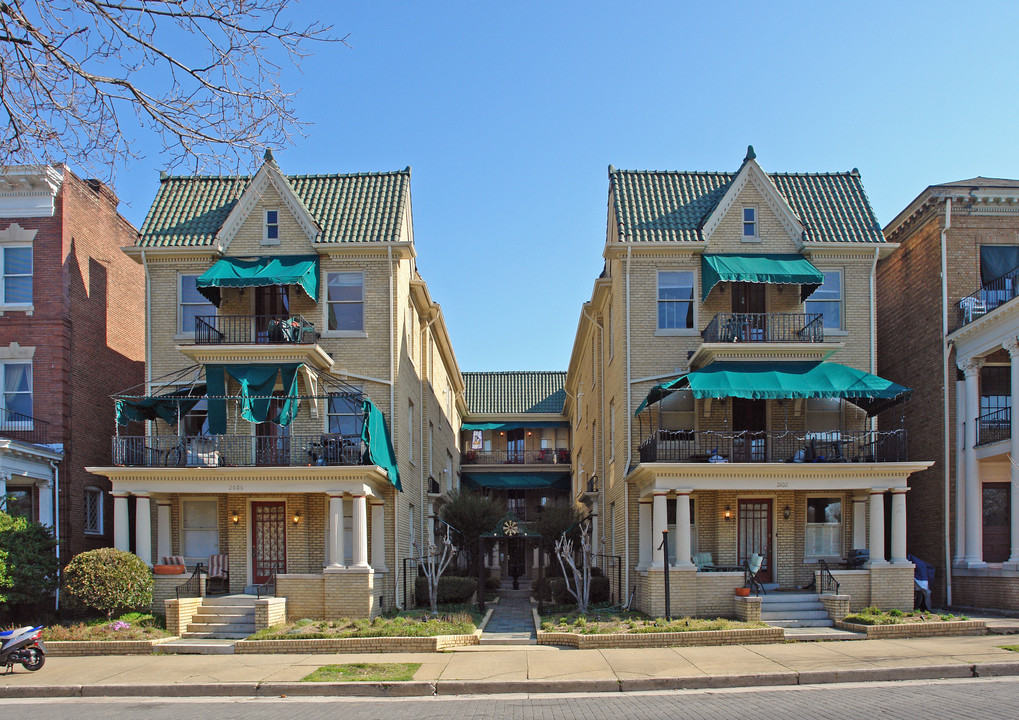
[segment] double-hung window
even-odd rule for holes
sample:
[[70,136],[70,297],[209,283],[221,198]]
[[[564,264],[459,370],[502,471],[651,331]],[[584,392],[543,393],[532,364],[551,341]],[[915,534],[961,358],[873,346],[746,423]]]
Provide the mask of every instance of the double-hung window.
[[8,246],[0,248],[0,255],[2,274],[0,278],[0,296],[4,305],[26,305],[32,303],[32,279],[33,267],[32,246]]
[[694,325],[694,273],[690,271],[658,271],[658,330],[677,330],[692,329]]
[[805,557],[840,557],[842,553],[842,502],[840,498],[831,498],[813,497],[807,499],[805,539]]
[[197,290],[196,280],[200,275],[181,273],[179,277],[179,306],[178,331],[182,334],[194,334],[196,329],[196,318],[200,316],[209,316],[216,315],[216,306]]
[[0,426],[13,430],[22,430],[31,429],[33,409],[33,392],[32,365],[28,362],[5,362],[0,365],[0,381],[2,381],[2,408],[3,412],[0,416]]
[[269,245],[280,244],[279,225],[279,211],[275,209],[267,209],[265,212],[265,220],[263,238],[262,244]]
[[742,236],[744,241],[754,241],[758,239],[757,220],[756,207],[745,207],[742,209],[743,221],[743,231]]
[[364,330],[364,313],[363,274],[359,272],[333,272],[327,274],[328,329],[332,331],[347,331],[360,332]]
[[805,313],[820,313],[823,317],[823,326],[825,330],[841,330],[843,326],[842,321],[843,277],[841,271],[823,271],[824,283],[805,301]]
[[181,500],[182,518],[182,550],[184,557],[190,561],[206,561],[208,557],[219,552],[218,506],[216,500],[195,499],[195,500]]

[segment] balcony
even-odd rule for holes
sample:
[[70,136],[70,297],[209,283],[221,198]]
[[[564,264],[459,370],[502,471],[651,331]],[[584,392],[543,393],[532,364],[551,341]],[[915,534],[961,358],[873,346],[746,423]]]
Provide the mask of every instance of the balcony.
[[113,439],[113,464],[119,466],[157,468],[170,467],[232,467],[347,466],[364,464],[365,447],[361,435],[319,434],[304,436],[263,437],[247,435],[187,436],[118,436]]
[[806,433],[796,433],[788,431],[750,431],[736,432],[659,430],[642,442],[640,448],[640,462],[648,463],[746,462],[763,463],[860,462],[903,462],[907,460],[906,433],[904,429],[886,431],[833,431]]
[[978,319],[1019,295],[1019,267],[1010,270],[1001,276],[985,284],[977,291],[959,300],[956,305],[957,322],[956,329],[960,328]]
[[0,437],[5,437],[17,441],[38,444],[48,444],[48,423],[28,415],[0,408]]
[[819,343],[824,342],[823,316],[818,313],[720,313],[715,315],[702,333],[702,337],[705,343]]
[[503,450],[493,451],[468,450],[462,453],[461,463],[465,465],[522,464],[532,464],[539,465],[562,464],[569,465],[571,461],[569,450],[561,448],[557,449],[546,449],[529,450],[512,452]]
[[313,343],[318,339],[314,325],[300,315],[283,316],[273,315],[227,316],[212,315],[214,316],[196,316],[195,321],[195,345],[224,344],[232,345],[295,344]]
[[987,445],[998,442],[1010,440],[1011,434],[1011,407],[1002,407],[990,411],[977,418],[977,446]]

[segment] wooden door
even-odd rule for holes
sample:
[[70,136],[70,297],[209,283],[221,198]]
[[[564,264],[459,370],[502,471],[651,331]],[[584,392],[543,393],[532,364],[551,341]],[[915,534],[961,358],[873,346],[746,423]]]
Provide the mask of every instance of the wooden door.
[[1002,563],[1008,560],[1010,553],[1011,536],[1010,527],[1010,483],[982,483],[983,549],[983,561],[990,563]]
[[766,447],[766,429],[767,425],[766,410],[767,406],[765,400],[755,400],[740,398],[732,398],[732,426],[734,434],[732,449],[734,462],[765,462],[767,458]]
[[739,500],[737,520],[738,528],[738,561],[740,565],[755,552],[764,558],[758,578],[763,583],[773,583],[773,570],[771,541],[772,533],[772,499],[750,499],[748,500]]
[[[255,457],[257,466],[289,466],[291,445],[290,440],[290,426],[281,426],[268,420],[255,425]],[[273,418],[277,417],[282,408],[285,398],[281,396],[271,400],[267,418]]]
[[507,430],[507,462],[512,463],[524,463],[525,432],[524,429]]
[[283,325],[272,322],[289,318],[289,286],[268,286],[254,288],[255,308],[255,324],[256,342],[264,343],[269,342],[281,342],[285,341],[279,329]]
[[732,312],[736,315],[736,339],[745,342],[762,342],[766,340],[766,330],[765,285],[757,283],[733,283],[731,297]]
[[252,529],[252,580],[255,585],[267,582],[273,573],[286,573],[286,512],[285,501],[260,501],[251,503]]

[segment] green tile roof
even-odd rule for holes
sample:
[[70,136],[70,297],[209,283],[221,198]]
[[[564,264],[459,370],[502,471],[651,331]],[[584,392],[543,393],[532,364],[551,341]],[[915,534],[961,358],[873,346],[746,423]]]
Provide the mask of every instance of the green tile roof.
[[[398,241],[403,208],[409,201],[410,167],[400,171],[335,175],[296,175],[287,177],[295,193],[322,229],[318,243]],[[202,176],[182,177],[172,176],[162,179],[155,199],[141,228],[138,245],[144,247],[199,246],[212,245],[215,236],[253,176]]]
[[[610,184],[615,190],[615,215],[622,241],[652,242],[657,241],[702,241],[701,228],[736,176],[732,173],[616,170],[610,167]],[[857,242],[885,242],[880,226],[867,198],[858,171],[842,173],[805,174],[773,173],[769,176],[805,228],[805,241]]]
[[554,371],[507,371],[503,372],[464,372],[465,392],[465,401],[470,414],[484,415],[489,414],[562,413],[566,395],[565,390],[566,372]]

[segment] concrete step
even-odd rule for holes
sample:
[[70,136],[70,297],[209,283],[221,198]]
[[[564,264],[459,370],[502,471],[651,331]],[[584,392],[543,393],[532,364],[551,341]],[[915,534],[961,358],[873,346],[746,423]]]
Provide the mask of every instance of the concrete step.
[[203,606],[233,606],[254,607],[257,598],[253,595],[225,595],[221,596],[206,596],[203,600]]
[[237,640],[247,638],[251,633],[214,633],[191,632],[190,631],[182,634],[182,638],[191,640],[196,639],[230,639]]
[[772,592],[761,596],[763,604],[774,603],[803,602],[819,602],[819,594],[807,592]]
[[219,631],[232,632],[248,632],[248,634],[255,632],[255,624],[253,621],[247,622],[231,622],[203,621],[189,623],[187,630],[191,632],[215,632]]
[[801,599],[794,599],[790,600],[784,600],[780,602],[772,602],[762,603],[762,610],[766,609],[771,610],[777,610],[814,609],[823,608],[824,606],[819,600]]
[[506,637],[490,636],[483,634],[479,641],[479,645],[537,645],[537,640],[529,637]]
[[765,623],[773,627],[790,628],[815,627],[833,627],[834,623],[829,619],[806,619],[802,620],[794,619],[785,619],[781,620],[769,620]]
[[234,641],[233,639],[186,638],[159,644],[159,651],[163,653],[180,654],[201,654],[205,655],[220,654],[234,654]]
[[866,634],[851,632],[832,627],[802,627],[798,628],[784,628],[784,633],[786,641],[809,642],[813,641],[854,640],[863,640],[867,638]]
[[254,620],[255,614],[253,611],[243,611],[246,609],[236,609],[228,607],[212,608],[203,606],[198,608],[195,617],[209,618],[210,617],[223,618],[223,621],[228,621],[227,619],[238,621]]
[[763,621],[767,622],[773,620],[804,620],[829,619],[828,612],[822,608],[819,610],[803,610],[794,612],[772,611],[766,611],[762,610],[761,616]]

